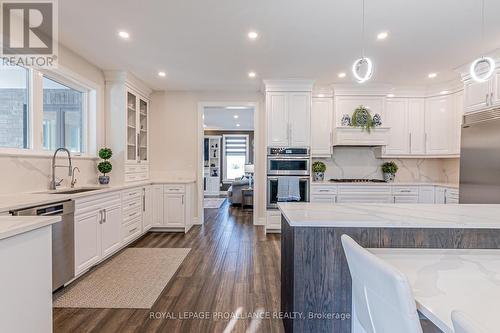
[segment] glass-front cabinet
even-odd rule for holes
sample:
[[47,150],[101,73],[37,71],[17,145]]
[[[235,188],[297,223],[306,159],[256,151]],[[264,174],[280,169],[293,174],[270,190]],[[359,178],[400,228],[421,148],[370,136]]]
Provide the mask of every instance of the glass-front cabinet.
[[149,101],[138,94],[128,89],[127,94],[127,162],[136,163],[144,163],[148,161],[148,157],[149,151],[148,147],[149,105]]

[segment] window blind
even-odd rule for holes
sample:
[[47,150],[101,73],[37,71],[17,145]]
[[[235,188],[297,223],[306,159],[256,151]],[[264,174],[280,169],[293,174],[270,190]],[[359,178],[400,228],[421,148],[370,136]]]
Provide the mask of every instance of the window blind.
[[235,136],[224,136],[224,143],[225,155],[228,156],[247,156],[248,137],[246,136],[241,135],[243,136],[233,135]]

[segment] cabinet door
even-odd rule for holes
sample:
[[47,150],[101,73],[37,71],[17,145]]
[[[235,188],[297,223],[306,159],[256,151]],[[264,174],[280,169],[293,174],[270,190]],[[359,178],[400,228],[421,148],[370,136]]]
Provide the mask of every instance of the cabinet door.
[[492,103],[495,107],[496,106],[500,105],[500,70],[496,71],[498,72],[495,72],[492,83],[492,88],[493,94]]
[[425,140],[425,103],[423,99],[410,99],[408,103],[408,125],[410,136],[410,154],[415,155],[423,155],[426,153]]
[[464,87],[465,97],[464,95],[465,112],[470,112],[480,110],[488,107],[490,103],[491,94],[491,80],[484,82],[477,82],[473,80],[470,80],[465,83]]
[[453,131],[449,134],[451,134],[451,142],[452,140],[451,149],[451,153],[456,155],[460,154],[461,142],[461,132],[462,120],[464,112],[464,95],[462,91],[453,95],[454,108],[453,117],[454,124]]
[[289,141],[288,112],[288,97],[287,93],[276,93],[267,93],[266,98],[267,127],[267,140],[268,146],[288,146]]
[[332,144],[331,141],[331,136],[333,121],[332,117],[333,113],[333,102],[331,98],[313,98],[312,104],[311,117],[311,152],[312,156],[320,156],[331,155]]
[[137,94],[131,90],[127,90],[127,125],[127,143],[127,151],[126,158],[127,162],[137,162],[138,144],[138,111]]
[[446,202],[446,190],[443,188],[437,187],[435,190],[435,204],[445,204]]
[[311,93],[289,93],[288,106],[289,136],[289,143],[291,147],[310,147],[311,119]]
[[141,97],[138,100],[138,104],[139,112],[137,112],[138,116],[138,129],[137,127],[139,152],[138,161],[142,163],[148,162],[149,158],[149,112],[149,102],[145,98]]
[[164,207],[163,194],[164,196],[163,189],[163,185],[155,185],[151,187],[152,203],[152,226],[164,226],[164,210],[163,205]]
[[143,231],[145,232],[150,229],[153,223],[153,209],[152,192],[152,188],[149,186],[143,189],[143,215],[142,219],[143,223]]
[[435,190],[433,186],[421,186],[419,189],[418,202],[424,204],[434,204],[435,202]]
[[76,217],[74,230],[75,234],[75,270],[76,274],[80,273],[99,261],[101,257],[101,244],[100,223],[102,215],[100,210],[96,207],[96,211],[89,214],[86,214]]
[[174,194],[164,193],[164,225],[167,227],[185,227],[185,194]]
[[452,138],[456,124],[452,96],[442,96],[427,99],[426,102],[425,118],[426,126],[426,152],[430,155],[447,155],[452,153]]
[[386,155],[408,155],[410,152],[410,137],[408,121],[408,99],[389,99],[386,101],[385,122],[390,128],[388,143],[386,147]]
[[114,205],[103,210],[103,221],[101,225],[101,232],[102,256],[104,257],[114,252],[120,247],[121,243],[121,228],[123,220],[122,213],[121,205]]

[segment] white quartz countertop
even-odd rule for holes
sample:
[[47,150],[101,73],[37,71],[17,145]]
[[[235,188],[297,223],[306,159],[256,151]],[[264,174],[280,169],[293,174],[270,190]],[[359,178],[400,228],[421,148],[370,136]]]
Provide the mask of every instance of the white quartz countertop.
[[314,181],[310,183],[314,186],[327,185],[355,185],[366,186],[364,185],[373,186],[431,186],[437,186],[450,188],[454,188],[458,189],[460,185],[452,183],[434,182],[333,182],[327,180],[323,181]]
[[[11,210],[16,210],[29,207],[47,204],[99,194],[122,190],[126,189],[154,184],[188,184],[195,183],[196,179],[186,178],[159,178],[159,179],[116,185],[104,185],[86,186],[82,188],[94,187],[99,189],[96,190],[71,194],[58,194],[48,193],[49,191],[29,193],[20,193],[4,195],[0,195],[0,212],[7,212]],[[58,191],[69,190],[69,188],[61,189]]]
[[0,240],[11,237],[53,224],[61,221],[61,216],[48,216],[44,217],[40,216],[0,216]]
[[500,318],[498,314],[500,307],[500,250],[466,250],[408,249],[368,249],[374,254],[395,267],[408,277],[418,309],[421,312],[445,333],[454,333],[450,314],[455,309],[463,312],[484,328],[484,332],[499,332]]
[[294,227],[350,227],[403,228],[468,228],[491,229],[500,229],[500,205],[468,205],[458,204],[454,205],[424,204],[337,204],[333,205],[328,203],[278,203],[279,209],[290,225]]

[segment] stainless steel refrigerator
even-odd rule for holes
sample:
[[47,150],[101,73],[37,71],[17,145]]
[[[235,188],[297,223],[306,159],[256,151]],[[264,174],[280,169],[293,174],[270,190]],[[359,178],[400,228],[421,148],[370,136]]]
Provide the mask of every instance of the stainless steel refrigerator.
[[469,204],[500,204],[500,108],[492,110],[465,115],[462,127],[461,146],[460,173],[460,203]]

